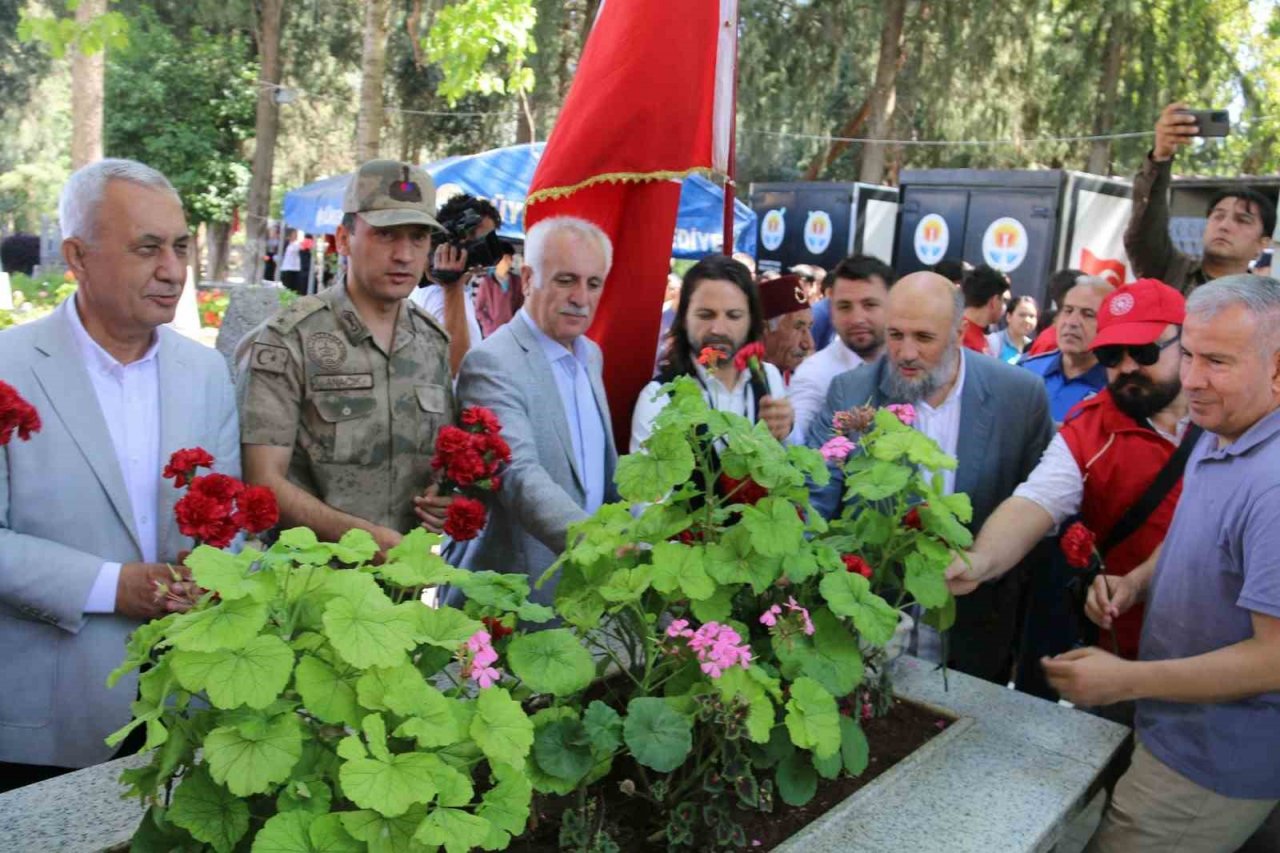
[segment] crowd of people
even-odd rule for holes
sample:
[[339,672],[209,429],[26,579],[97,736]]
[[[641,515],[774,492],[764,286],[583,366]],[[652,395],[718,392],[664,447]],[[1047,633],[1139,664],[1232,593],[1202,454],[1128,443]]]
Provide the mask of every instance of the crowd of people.
[[[1102,712],[1135,725],[1137,747],[1092,844],[1094,850],[1235,850],[1268,818],[1280,797],[1280,428],[1280,282],[1247,271],[1275,229],[1274,205],[1252,191],[1229,192],[1210,205],[1201,260],[1179,255],[1167,239],[1169,161],[1196,129],[1176,105],[1161,116],[1125,238],[1138,280],[1121,286],[1068,269],[1048,281],[1048,305],[1012,293],[1005,274],[952,261],[901,277],[880,258],[854,254],[829,272],[811,267],[758,275],[747,257],[706,256],[668,284],[653,376],[632,409],[628,451],[643,452],[669,381],[685,375],[699,383],[710,406],[761,422],[777,441],[819,448],[831,438],[835,414],[864,405],[912,404],[916,427],[959,463],[941,474],[944,492],[969,495],[975,544],[946,570],[958,606],[949,644],[917,621],[911,652],[981,678]],[[486,406],[500,419],[512,458],[479,538],[447,548],[456,566],[540,576],[565,548],[569,526],[617,498],[612,476],[618,459],[598,345],[587,336],[613,263],[611,240],[597,225],[572,217],[547,218],[528,229],[522,251],[502,243],[482,265],[474,260],[501,222],[492,204],[464,195],[437,209],[432,179],[417,167],[383,159],[362,164],[347,190],[334,246],[346,259],[345,283],[296,300],[247,336],[237,353],[234,383],[218,354],[167,329],[183,286],[189,235],[180,201],[164,175],[133,161],[104,160],[76,171],[61,194],[62,253],[80,288],[49,317],[0,333],[0,374],[44,415],[37,439],[0,448],[0,680],[23,688],[0,692],[0,766],[10,787],[112,758],[102,739],[127,720],[137,677],[104,686],[137,624],[185,605],[156,589],[191,584],[159,462],[181,446],[209,448],[218,469],[275,491],[282,527],[305,525],[327,540],[363,528],[385,551],[418,525],[440,533],[452,498],[437,489],[429,462],[438,432],[465,406]],[[1106,571],[1084,586],[1052,540],[1076,518],[1093,530]],[[812,489],[812,507],[829,518],[847,508],[841,466],[831,463],[831,483]],[[732,355],[757,342],[766,352],[763,374],[737,368]],[[536,589],[535,600],[551,601],[553,582]]]

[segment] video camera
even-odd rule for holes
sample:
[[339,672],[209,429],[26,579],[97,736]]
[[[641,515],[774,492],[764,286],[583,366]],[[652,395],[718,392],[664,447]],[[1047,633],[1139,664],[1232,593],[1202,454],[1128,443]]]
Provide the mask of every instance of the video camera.
[[[482,237],[468,241],[468,236],[485,218],[485,213],[473,207],[467,207],[448,218],[440,218],[440,223],[445,232],[445,241],[459,249],[466,251],[468,268],[494,266],[503,256],[502,244],[495,230]],[[433,266],[430,278],[443,283],[451,283],[462,277],[462,272],[447,270],[436,271]]]

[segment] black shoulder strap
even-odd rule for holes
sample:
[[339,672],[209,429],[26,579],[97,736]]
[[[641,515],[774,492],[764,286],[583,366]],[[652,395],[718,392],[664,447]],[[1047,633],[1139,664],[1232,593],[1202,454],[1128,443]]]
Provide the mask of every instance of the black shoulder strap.
[[1140,528],[1169,493],[1182,476],[1190,453],[1203,431],[1199,426],[1190,423],[1175,453],[1166,462],[1150,485],[1135,503],[1129,507],[1109,533],[1100,550],[1104,556]]

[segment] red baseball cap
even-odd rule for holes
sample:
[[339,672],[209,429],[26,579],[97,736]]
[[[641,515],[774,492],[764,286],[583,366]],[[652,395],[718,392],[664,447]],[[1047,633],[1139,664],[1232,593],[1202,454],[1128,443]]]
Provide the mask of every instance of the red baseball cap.
[[1182,325],[1185,318],[1185,298],[1179,291],[1155,279],[1145,278],[1117,288],[1103,300],[1097,314],[1097,333],[1091,344],[1090,349],[1114,345],[1140,345],[1154,343],[1169,324]]

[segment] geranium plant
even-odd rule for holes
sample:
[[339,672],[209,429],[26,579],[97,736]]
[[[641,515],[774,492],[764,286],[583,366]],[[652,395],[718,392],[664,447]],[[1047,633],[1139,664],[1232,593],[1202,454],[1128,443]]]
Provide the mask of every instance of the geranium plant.
[[559,572],[554,607],[567,625],[562,651],[580,642],[614,663],[615,675],[584,693],[555,692],[552,706],[536,713],[530,774],[535,790],[549,795],[579,791],[581,805],[564,818],[560,844],[569,849],[610,849],[608,816],[593,792],[605,773],[649,807],[648,843],[682,850],[745,846],[742,810],[772,810],[776,796],[791,806],[809,802],[821,779],[863,772],[869,751],[855,711],[866,705],[867,661],[895,635],[901,609],[920,603],[940,629],[948,628],[954,606],[943,577],[954,550],[969,544],[967,497],[942,494],[941,480],[929,472],[955,465],[929,438],[905,425],[902,411],[867,412],[862,431],[849,433],[843,461],[850,508],[828,523],[810,506],[810,483],[824,485],[830,477],[822,454],[806,448],[781,446],[760,423],[709,409],[694,382],[680,378],[663,390],[671,396],[642,452],[620,459],[616,479],[621,497],[644,508],[634,515],[626,503],[606,506],[571,530],[571,545],[551,572]]

